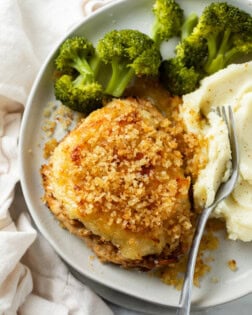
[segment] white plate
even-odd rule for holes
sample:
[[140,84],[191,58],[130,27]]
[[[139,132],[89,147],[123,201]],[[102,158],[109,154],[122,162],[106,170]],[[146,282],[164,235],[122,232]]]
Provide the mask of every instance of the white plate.
[[[136,298],[153,303],[162,307],[174,307],[178,304],[179,292],[171,287],[164,284],[158,279],[141,272],[124,270],[116,266],[100,263],[97,259],[89,260],[92,253],[81,240],[60,227],[58,223],[41,201],[43,194],[39,169],[44,162],[43,157],[43,134],[41,128],[44,118],[43,111],[48,102],[54,100],[52,79],[53,75],[53,60],[58,47],[56,47],[43,66],[33,86],[25,111],[22,124],[20,140],[20,163],[22,188],[30,212],[38,228],[65,261],[79,273],[104,286]],[[194,288],[193,295],[193,304],[194,308],[208,307],[230,301],[252,292],[252,244],[228,241],[223,238],[220,248],[213,254],[216,258],[212,266],[212,271],[201,281],[201,288]],[[112,29],[127,28],[133,28],[148,33],[150,32],[153,17],[151,8],[154,2],[149,0],[128,0],[118,2],[108,6],[93,15],[78,26],[61,41],[71,35],[83,35],[87,37],[94,43],[106,32]],[[186,0],[179,2],[186,12],[201,12],[204,6],[210,3],[210,1]],[[230,2],[252,13],[252,3],[248,0]],[[235,259],[239,269],[234,273],[226,266],[229,259]],[[213,283],[212,278],[219,278],[219,283]]]

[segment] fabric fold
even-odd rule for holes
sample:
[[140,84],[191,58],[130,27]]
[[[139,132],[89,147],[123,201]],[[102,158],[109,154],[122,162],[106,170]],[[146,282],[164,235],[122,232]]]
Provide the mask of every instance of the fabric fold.
[[[61,38],[75,25],[85,18],[82,1],[40,0],[6,0],[0,2],[0,103],[0,315],[14,315],[45,314],[94,315],[111,315],[112,313],[103,301],[87,287],[76,280],[69,272],[64,264],[46,240],[39,233],[36,240],[37,232],[33,227],[26,209],[15,209],[21,214],[17,220],[13,221],[8,210],[13,202],[15,186],[19,179],[18,156],[18,142],[20,125],[23,111],[31,88],[39,69],[49,53]],[[107,4],[104,0],[102,5]]]

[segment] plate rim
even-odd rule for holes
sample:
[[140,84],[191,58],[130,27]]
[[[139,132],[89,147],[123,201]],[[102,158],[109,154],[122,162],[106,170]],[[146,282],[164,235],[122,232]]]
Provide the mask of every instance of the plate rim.
[[[23,136],[26,124],[36,91],[44,72],[63,41],[74,33],[80,28],[91,20],[96,19],[96,17],[109,11],[113,8],[134,1],[124,0],[115,0],[101,8],[87,17],[85,17],[80,22],[75,25],[58,40],[45,59],[41,66],[35,79],[29,94],[22,119],[20,130],[20,135],[18,147],[18,161],[20,173],[20,181],[25,200],[30,214],[37,228],[47,240],[62,259],[72,266],[72,262],[64,254],[57,245],[55,241],[50,236],[45,228],[41,225],[30,201],[28,190],[28,186],[26,183],[25,176],[22,165],[24,165],[22,149],[24,141],[24,136]],[[140,296],[136,296],[117,287],[112,284],[108,284],[96,279],[92,276],[84,272],[74,265],[74,269],[82,275],[93,281],[106,286],[112,289],[140,300],[150,302],[157,305],[169,308],[175,308],[179,305],[169,305],[161,303],[153,302]],[[204,309],[215,306],[225,304],[236,299],[238,299],[252,292],[252,287],[250,292],[236,294],[235,298],[230,298],[217,303],[204,305],[194,305],[193,308],[197,310]],[[250,4],[250,0],[240,0],[245,4]],[[150,0],[141,0],[144,1],[152,1]]]

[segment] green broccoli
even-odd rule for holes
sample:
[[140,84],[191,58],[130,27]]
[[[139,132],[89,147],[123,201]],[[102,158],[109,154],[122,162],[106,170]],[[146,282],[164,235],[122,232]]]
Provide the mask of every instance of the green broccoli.
[[203,72],[201,70],[208,56],[208,50],[204,39],[195,37],[191,35],[186,38],[177,45],[175,50],[176,54],[175,58],[179,59],[179,62],[183,64],[183,66],[185,66],[189,68],[194,67],[201,72]]
[[[205,8],[197,23],[193,28],[191,32],[188,36],[183,36],[183,38],[176,48],[175,53],[175,57],[169,61],[164,61],[160,69],[161,75],[164,81],[164,85],[174,94],[180,95],[191,92],[197,88],[200,80],[206,76],[224,68],[238,58],[243,57],[252,52],[252,17],[247,13],[238,8],[226,3],[219,2],[211,4]],[[179,88],[180,82],[185,81],[185,87]],[[191,78],[192,73],[198,74]],[[182,79],[183,74],[185,76],[183,81]],[[196,79],[198,76],[198,82]]]
[[83,37],[74,37],[66,40],[61,46],[59,50],[59,53],[55,60],[56,69],[59,73],[59,77],[55,81],[54,89],[56,98],[60,100],[64,104],[72,109],[88,114],[88,113],[102,105],[102,99],[104,94],[102,85],[96,79],[100,68],[101,62],[96,54],[95,49],[90,41]]
[[152,28],[152,34],[151,36],[156,43],[160,45],[162,41],[168,41],[171,37],[180,35],[182,25],[184,21],[184,15],[183,11],[179,5],[173,0],[156,0],[153,8],[153,12],[155,16],[154,22]]
[[205,39],[208,50],[208,57],[204,67],[204,69],[207,74],[211,74],[225,67],[235,59],[243,56],[251,52],[252,52],[252,17],[247,13],[238,8],[223,2],[225,3],[213,3],[205,8],[197,26],[194,30],[193,36],[203,38]]
[[166,88],[174,95],[182,95],[194,90],[197,86],[199,82],[202,77],[201,71],[199,70],[203,62],[207,56],[207,47],[205,47],[205,41],[197,39],[191,36],[194,28],[198,22],[198,17],[195,13],[191,13],[185,20],[181,28],[181,41],[176,47],[175,51],[176,55],[172,58],[168,60],[163,60],[160,67],[160,75],[161,81]]
[[189,36],[192,32],[195,26],[197,25],[198,21],[198,16],[197,14],[193,12],[187,17],[181,27],[181,33],[180,37],[182,41]]
[[160,78],[163,85],[174,95],[182,95],[188,93],[188,91],[194,90],[198,83],[201,77],[199,72],[195,70],[194,66],[188,67],[184,66],[184,64],[177,58],[171,58],[171,59],[163,61],[160,68]]
[[99,40],[96,48],[99,58],[106,64],[111,65],[111,76],[105,88],[105,93],[117,97],[121,96],[131,81],[135,76],[140,77],[144,76],[151,77],[158,76],[158,71],[161,61],[161,55],[158,47],[154,41],[147,35],[139,31],[130,29],[126,29],[122,30],[114,30],[105,34],[103,38]]

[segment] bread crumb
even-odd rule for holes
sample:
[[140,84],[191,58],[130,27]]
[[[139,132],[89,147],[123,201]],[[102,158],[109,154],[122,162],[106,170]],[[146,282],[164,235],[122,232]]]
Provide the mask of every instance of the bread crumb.
[[216,277],[211,277],[211,282],[216,284],[219,283],[219,279]]
[[60,105],[54,112],[52,116],[52,119],[55,121],[59,122],[64,130],[67,131],[71,125],[73,121],[74,117],[74,112],[69,108],[63,105]]
[[44,124],[42,125],[42,129],[46,134],[49,137],[53,135],[55,131],[56,127],[56,122],[54,121],[49,120],[45,120]]
[[[196,263],[194,277],[194,284],[196,287],[200,287],[200,281],[204,275],[211,271],[211,265],[215,260],[212,255],[208,255],[208,251],[212,252],[219,247],[219,240],[214,232],[220,230],[222,225],[215,219],[210,219],[207,225],[206,230],[202,239]],[[179,261],[175,263],[165,267],[158,273],[157,271],[157,276],[161,278],[163,282],[167,284],[172,286],[178,290],[181,290],[183,283],[183,276],[186,270],[187,259],[187,255],[180,257]],[[218,279],[216,278],[213,282],[214,282]]]
[[45,143],[43,153],[43,157],[46,159],[48,159],[51,155],[54,150],[58,144],[58,141],[54,138],[53,138],[49,140]]
[[232,259],[228,261],[228,266],[230,270],[234,272],[237,271],[238,268],[237,265],[236,261],[233,259]]

